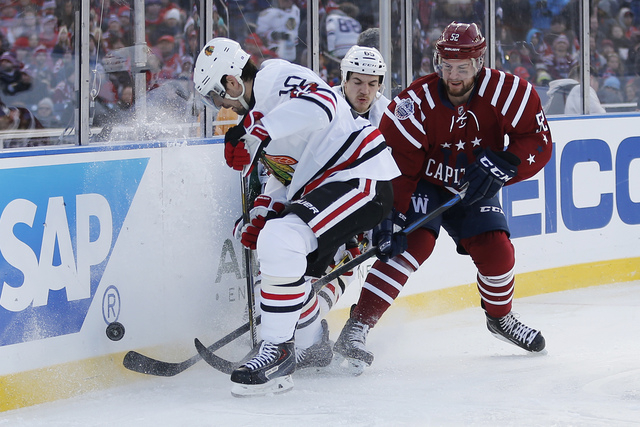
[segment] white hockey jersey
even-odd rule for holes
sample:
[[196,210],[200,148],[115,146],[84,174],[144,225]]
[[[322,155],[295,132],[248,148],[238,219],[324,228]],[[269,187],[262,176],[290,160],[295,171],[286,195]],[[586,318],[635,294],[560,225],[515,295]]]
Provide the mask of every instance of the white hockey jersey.
[[278,59],[264,61],[255,79],[253,89],[255,104],[252,110],[264,114],[261,121],[272,139],[264,150],[262,161],[287,187],[287,200],[292,200],[328,182],[347,181],[356,178],[366,178],[379,181],[390,180],[399,175],[399,170],[379,131],[366,120],[359,118],[354,120],[347,102],[337,94],[310,69]]
[[[387,97],[380,93],[377,93],[377,99],[373,103],[368,113],[368,117],[365,118],[375,126],[378,127],[384,113],[391,101]],[[343,94],[343,90],[341,84],[332,88],[337,94],[346,99]],[[352,109],[353,115],[360,115],[356,111]]]
[[[294,4],[288,9],[282,9],[273,7],[266,9],[260,13],[256,22],[257,26],[256,31],[266,41],[268,49],[274,49],[280,58],[286,59],[293,62],[296,58],[296,46],[298,42],[298,33],[300,22],[300,9]],[[278,37],[274,37],[274,33],[280,33]],[[286,34],[287,38],[282,38],[282,34]]]
[[329,14],[326,18],[327,49],[330,54],[339,58],[343,58],[346,53],[353,45],[357,44],[358,37],[362,30],[361,25],[357,20],[347,15],[343,12],[338,10]]

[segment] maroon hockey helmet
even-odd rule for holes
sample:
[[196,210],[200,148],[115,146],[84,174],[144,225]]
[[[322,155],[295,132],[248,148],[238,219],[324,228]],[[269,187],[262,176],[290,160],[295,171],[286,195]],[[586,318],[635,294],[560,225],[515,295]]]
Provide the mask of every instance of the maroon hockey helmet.
[[484,37],[475,23],[459,23],[454,21],[447,26],[435,44],[434,59],[434,69],[440,71],[442,59],[472,59],[477,70],[481,68],[484,62],[484,56],[487,45]]

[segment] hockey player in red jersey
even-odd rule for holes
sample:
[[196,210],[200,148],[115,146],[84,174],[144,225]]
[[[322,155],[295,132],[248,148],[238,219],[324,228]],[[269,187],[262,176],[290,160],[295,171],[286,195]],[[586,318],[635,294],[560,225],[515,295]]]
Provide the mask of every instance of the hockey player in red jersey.
[[[250,221],[239,230],[242,244],[256,251],[261,273],[260,294],[261,325],[259,330],[260,344],[231,375],[232,394],[236,396],[260,395],[288,391],[294,386],[290,376],[296,370],[296,358],[328,335],[310,313],[316,310],[310,277],[326,270],[338,248],[353,236],[372,228],[388,215],[393,201],[391,180],[400,173],[379,131],[366,120],[352,117],[349,105],[311,70],[280,59],[265,60],[259,70],[239,44],[227,38],[216,38],[209,42],[199,54],[194,71],[195,87],[205,101],[218,107],[230,108],[243,117],[241,124],[228,130],[225,135],[224,155],[228,166],[248,176],[257,159],[271,172],[262,194],[257,197],[249,214]],[[301,315],[305,318],[305,338],[296,331]]]
[[[477,284],[489,331],[497,337],[532,352],[542,351],[546,344],[540,332],[523,324],[512,313],[515,255],[509,236],[509,229],[497,195],[503,185],[509,185],[533,176],[549,161],[552,150],[551,134],[539,99],[531,84],[511,74],[482,67],[486,43],[476,24],[452,23],[447,26],[435,46],[434,59],[435,73],[417,79],[394,99],[387,109],[379,127],[384,136],[402,175],[394,179],[394,210],[374,234],[374,244],[388,250],[380,252],[366,279],[358,300],[333,349],[361,368],[372,363],[373,355],[365,346],[367,334],[393,302],[410,276],[431,255],[441,227],[454,239],[459,253],[470,255],[478,270]],[[392,230],[438,207],[464,185],[468,186],[463,201],[407,237]]]

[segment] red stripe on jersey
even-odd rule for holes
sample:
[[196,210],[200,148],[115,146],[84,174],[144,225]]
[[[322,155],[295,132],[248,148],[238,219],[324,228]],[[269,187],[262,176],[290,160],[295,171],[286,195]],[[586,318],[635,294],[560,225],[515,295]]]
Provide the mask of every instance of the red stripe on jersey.
[[304,318],[309,315],[315,311],[318,305],[318,300],[316,297],[314,303],[309,309],[302,313],[301,313],[300,317],[301,319]]
[[277,300],[281,301],[292,300],[304,297],[304,293],[294,294],[275,294],[267,293],[263,291],[261,291],[261,295],[264,300]]
[[364,191],[359,193],[341,206],[340,208],[335,210],[328,215],[322,220],[317,223],[312,229],[315,233],[337,217],[365,198],[369,196],[371,192],[372,181],[367,178]]
[[367,145],[369,143],[374,140],[382,134],[376,129],[375,129],[367,135],[362,141],[352,155],[346,161],[326,170],[322,175],[307,185],[304,190],[304,194],[308,193],[319,186],[326,178],[335,172],[346,168],[350,164],[360,157],[362,151]]
[[330,96],[325,95],[320,92],[316,92],[309,95],[316,95],[331,104],[335,111],[336,106],[335,99]]

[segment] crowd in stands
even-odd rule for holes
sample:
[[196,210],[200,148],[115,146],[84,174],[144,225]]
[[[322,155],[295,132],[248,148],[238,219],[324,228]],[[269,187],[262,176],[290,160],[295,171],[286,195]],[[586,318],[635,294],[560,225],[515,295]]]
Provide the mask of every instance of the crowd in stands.
[[[74,43],[76,32],[75,15],[78,5],[76,0],[0,0],[0,118],[12,114],[32,115],[34,120],[23,117],[10,123],[35,123],[35,128],[71,127],[76,99],[75,88]],[[540,93],[545,93],[553,81],[570,80],[571,72],[579,62],[580,46],[577,35],[580,27],[579,0],[503,0],[496,3],[496,22],[498,39],[493,41],[497,52],[497,68],[511,72],[533,84]],[[591,64],[595,77],[591,82],[601,103],[607,105],[636,103],[640,89],[640,0],[590,0],[590,42]],[[282,58],[305,65],[307,61],[307,0],[212,0],[211,9],[215,36],[227,36],[239,41],[258,65],[267,58]],[[133,0],[90,0],[90,65],[92,76],[92,101],[96,101],[92,125],[100,126],[129,112],[133,103],[133,78],[129,63],[117,69],[118,56],[134,44],[134,21]],[[190,82],[193,64],[202,43],[199,39],[200,29],[199,0],[145,0],[145,40],[149,49],[148,68],[146,72],[147,90],[158,88],[168,81]],[[361,32],[379,25],[378,3],[364,0],[320,0],[321,76],[332,85],[340,83],[339,61]],[[484,1],[413,0],[414,12],[412,58],[414,79],[432,72],[433,45],[443,28],[453,20],[481,23],[485,21]],[[401,37],[392,38],[393,62],[398,64],[402,54]],[[400,32],[400,11],[392,7],[392,31]],[[400,91],[399,79],[394,66],[389,84]]]

